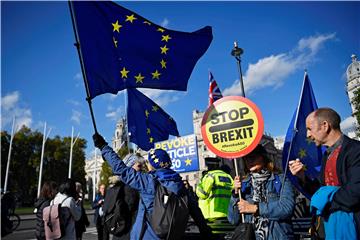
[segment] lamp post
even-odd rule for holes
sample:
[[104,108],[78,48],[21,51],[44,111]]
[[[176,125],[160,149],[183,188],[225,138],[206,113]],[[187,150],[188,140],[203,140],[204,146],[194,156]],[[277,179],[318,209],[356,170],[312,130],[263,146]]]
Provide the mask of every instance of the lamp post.
[[[245,93],[243,81],[241,65],[241,55],[244,52],[242,48],[239,48],[237,43],[235,40],[234,45],[234,47],[231,52],[231,55],[234,56],[237,62],[239,74],[241,87],[242,93],[242,95],[245,99]],[[234,161],[236,176],[241,176],[239,175],[238,164],[238,160],[236,159],[234,159]],[[240,201],[242,200],[241,193],[241,191],[238,192],[240,193],[238,193]],[[243,224],[244,222],[244,214],[241,214],[242,222]],[[240,158],[240,161],[242,161],[242,158]]]
[[237,61],[238,69],[240,78],[240,82],[242,91],[242,96],[245,97],[245,93],[243,81],[241,65],[241,56],[244,52],[245,51],[241,48],[239,48],[237,43],[235,40],[234,45],[234,47],[231,52],[231,55],[234,56]]

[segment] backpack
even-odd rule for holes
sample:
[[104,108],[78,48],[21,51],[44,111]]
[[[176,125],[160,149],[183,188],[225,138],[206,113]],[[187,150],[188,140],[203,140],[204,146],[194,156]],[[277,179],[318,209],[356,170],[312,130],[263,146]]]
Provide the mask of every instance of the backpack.
[[67,207],[63,207],[61,206],[65,200],[70,197],[66,197],[60,204],[54,204],[54,202],[50,205],[44,208],[43,211],[43,215],[44,225],[45,235],[46,239],[52,240],[53,239],[59,239],[65,236],[66,228],[67,225],[71,216],[70,209]]
[[157,183],[155,196],[154,201],[153,211],[151,216],[149,220],[151,226],[154,231],[160,239],[182,239],[186,229],[189,216],[189,212],[188,205],[189,201],[188,196],[185,189],[180,195],[176,195],[176,194],[168,190],[163,186],[159,183]]
[[124,186],[123,184],[115,188],[110,188],[107,192],[104,202],[104,208],[103,206],[104,214],[103,218],[104,220],[104,225],[108,232],[118,237],[119,237],[127,233],[131,226],[131,218],[128,207],[124,199]]

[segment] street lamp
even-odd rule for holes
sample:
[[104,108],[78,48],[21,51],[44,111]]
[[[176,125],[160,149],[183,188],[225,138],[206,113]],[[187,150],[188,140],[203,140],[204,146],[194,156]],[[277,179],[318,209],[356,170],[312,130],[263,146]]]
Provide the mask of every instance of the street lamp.
[[241,65],[241,54],[245,53],[243,52],[245,51],[241,48],[239,48],[237,43],[235,40],[234,45],[234,47],[231,52],[231,55],[234,56],[237,61],[238,69],[239,73],[240,81],[242,92],[242,96],[245,97],[245,93],[243,81]]

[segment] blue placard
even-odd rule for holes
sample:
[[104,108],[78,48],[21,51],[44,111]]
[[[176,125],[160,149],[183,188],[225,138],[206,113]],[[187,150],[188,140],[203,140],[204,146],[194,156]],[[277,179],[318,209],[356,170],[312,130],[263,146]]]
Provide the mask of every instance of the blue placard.
[[172,160],[172,169],[179,173],[195,171],[199,171],[199,163],[197,145],[196,136],[194,134],[172,139],[165,141],[155,143],[155,148],[161,148],[165,150],[169,155]]

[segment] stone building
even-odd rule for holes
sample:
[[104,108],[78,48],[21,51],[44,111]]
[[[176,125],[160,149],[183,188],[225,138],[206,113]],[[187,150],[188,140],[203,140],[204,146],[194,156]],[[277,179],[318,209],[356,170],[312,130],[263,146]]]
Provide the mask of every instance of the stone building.
[[[346,88],[349,99],[352,112],[352,116],[354,116],[355,118],[356,111],[353,100],[355,91],[359,89],[360,87],[360,63],[357,59],[357,56],[353,54],[351,57],[352,58],[352,62],[348,67],[346,73],[347,79],[347,83]],[[348,133],[349,137],[354,138],[356,138],[356,135],[354,131]],[[359,126],[359,124],[356,120],[356,117],[355,119],[355,128]]]

